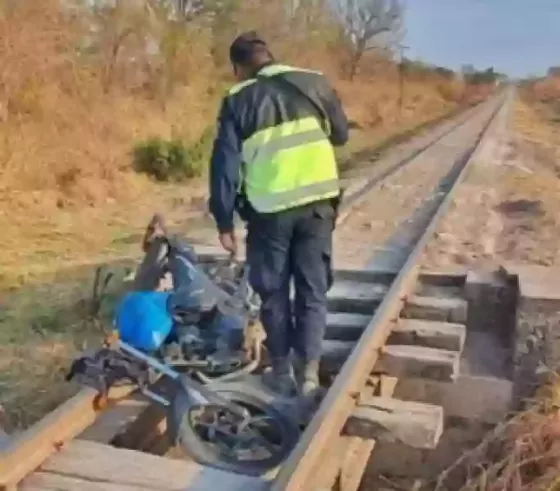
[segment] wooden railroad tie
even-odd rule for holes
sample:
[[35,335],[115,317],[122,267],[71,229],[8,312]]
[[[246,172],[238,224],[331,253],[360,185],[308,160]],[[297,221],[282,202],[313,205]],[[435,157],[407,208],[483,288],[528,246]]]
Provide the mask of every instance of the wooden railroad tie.
[[[381,347],[369,382],[353,400],[349,415],[336,442],[328,443],[332,448],[325,457],[333,466],[323,465],[316,473],[322,480],[314,489],[328,489],[323,487],[336,481],[344,491],[357,491],[365,466],[376,443],[399,442],[421,449],[435,449],[443,431],[444,417],[442,406],[392,398],[399,378],[409,377],[451,381],[458,376],[460,355],[465,341],[466,302],[458,297],[443,298],[412,295],[401,310],[401,317],[388,335],[386,344]],[[165,429],[162,412],[139,397],[132,396],[117,403],[113,411],[122,411],[122,422],[107,412],[76,440],[68,441],[62,450],[47,458],[36,472],[26,478],[19,489],[23,491],[81,489],[85,491],[103,489],[109,491],[143,491],[155,487],[165,490],[207,489],[203,486],[219,488],[219,483],[228,483],[228,489],[249,491],[267,489],[276,472],[260,478],[234,475],[218,470],[140,452],[112,446],[118,433],[118,444],[165,455],[166,446],[156,451]],[[337,374],[371,321],[371,316],[383,298],[393,277],[390,273],[371,273],[359,271],[337,271],[335,284],[329,294],[329,311],[321,372],[328,375]],[[455,288],[464,276],[449,279],[444,275],[432,275],[425,280],[443,287]],[[46,447],[37,447],[44,459],[53,452]],[[140,433],[153,426],[148,440]],[[107,480],[108,473],[118,475],[114,482]],[[39,464],[39,454],[32,459]],[[71,432],[68,437],[79,434]]]

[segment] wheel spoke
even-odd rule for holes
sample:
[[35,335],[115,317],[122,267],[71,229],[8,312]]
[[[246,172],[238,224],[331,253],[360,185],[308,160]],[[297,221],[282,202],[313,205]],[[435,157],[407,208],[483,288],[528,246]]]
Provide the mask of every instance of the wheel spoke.
[[215,437],[217,432],[218,433],[222,434],[227,437],[236,438],[237,438],[237,435],[229,431],[222,427],[217,426],[213,424],[199,423],[197,423],[197,427],[203,428],[213,432]]
[[275,446],[257,430],[253,430],[252,433],[256,433],[256,441],[260,443],[263,448],[272,456],[276,453],[278,449],[279,448]]
[[[241,419],[238,414],[231,411],[227,406],[223,406],[211,404],[199,406],[190,409],[189,424],[200,440],[227,459],[240,465],[252,463],[256,464],[277,458],[285,451],[286,437],[283,433],[278,421],[272,416],[255,407],[245,406],[250,416]],[[244,407],[243,400],[234,402]]]

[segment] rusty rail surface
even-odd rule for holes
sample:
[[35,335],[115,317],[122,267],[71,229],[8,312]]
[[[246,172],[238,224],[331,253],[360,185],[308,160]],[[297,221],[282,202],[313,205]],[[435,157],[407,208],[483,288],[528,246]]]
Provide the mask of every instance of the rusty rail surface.
[[[338,438],[348,417],[369,377],[380,351],[387,339],[409,294],[418,278],[420,256],[451,201],[454,190],[463,178],[470,159],[505,102],[505,96],[493,96],[486,104],[495,104],[496,108],[486,122],[475,142],[457,165],[459,170],[451,185],[438,204],[424,232],[396,277],[352,353],[344,364],[314,417],[302,435],[299,442],[285,463],[274,474],[270,483],[270,491],[291,491],[312,489],[310,479],[315,472],[325,449],[333,439]],[[130,395],[133,391],[133,387],[122,387],[111,391],[108,405],[100,409],[95,391],[85,388],[35,425],[12,438],[4,448],[0,448],[0,490],[12,490],[22,480],[36,469],[51,455],[92,425],[102,410],[111,408],[114,402]],[[375,176],[345,199],[344,206],[350,209],[366,196],[366,191],[373,187],[372,181],[379,182],[379,176]],[[429,148],[448,135],[448,131],[430,143]],[[459,125],[468,123],[472,117],[460,121]],[[402,163],[394,168],[393,172],[402,167]],[[403,161],[410,161],[412,157],[408,156]],[[346,218],[343,212],[339,220]]]

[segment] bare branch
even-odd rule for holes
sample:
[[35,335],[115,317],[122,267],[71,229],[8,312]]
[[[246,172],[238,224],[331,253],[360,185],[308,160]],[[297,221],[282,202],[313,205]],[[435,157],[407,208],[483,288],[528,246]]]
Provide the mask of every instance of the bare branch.
[[361,59],[366,51],[380,47],[389,42],[379,43],[379,37],[384,34],[389,35],[397,33],[401,27],[403,15],[403,8],[399,0],[336,0],[335,9],[341,22],[343,31],[350,44],[352,52],[352,61],[350,65],[350,78],[354,77]]

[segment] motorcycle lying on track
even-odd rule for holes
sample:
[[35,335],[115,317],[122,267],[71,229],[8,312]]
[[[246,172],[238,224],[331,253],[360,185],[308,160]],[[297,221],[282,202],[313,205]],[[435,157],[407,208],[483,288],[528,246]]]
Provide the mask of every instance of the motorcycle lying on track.
[[[114,337],[100,349],[83,355],[74,361],[67,378],[96,389],[103,396],[114,386],[124,383],[134,383],[146,397],[166,408],[168,435],[172,444],[181,447],[191,458],[199,463],[242,474],[260,475],[280,464],[296,444],[300,433],[298,422],[273,393],[262,389],[252,376],[261,366],[262,340],[258,322],[259,300],[248,285],[248,268],[231,259],[217,264],[204,265],[199,262],[193,248],[166,233],[160,218],[156,216],[149,225],[144,244],[145,257],[136,273],[132,291],[126,294],[116,309]],[[171,386],[170,397],[162,396],[151,389],[156,381],[167,378]],[[162,286],[171,276],[171,288]]]

